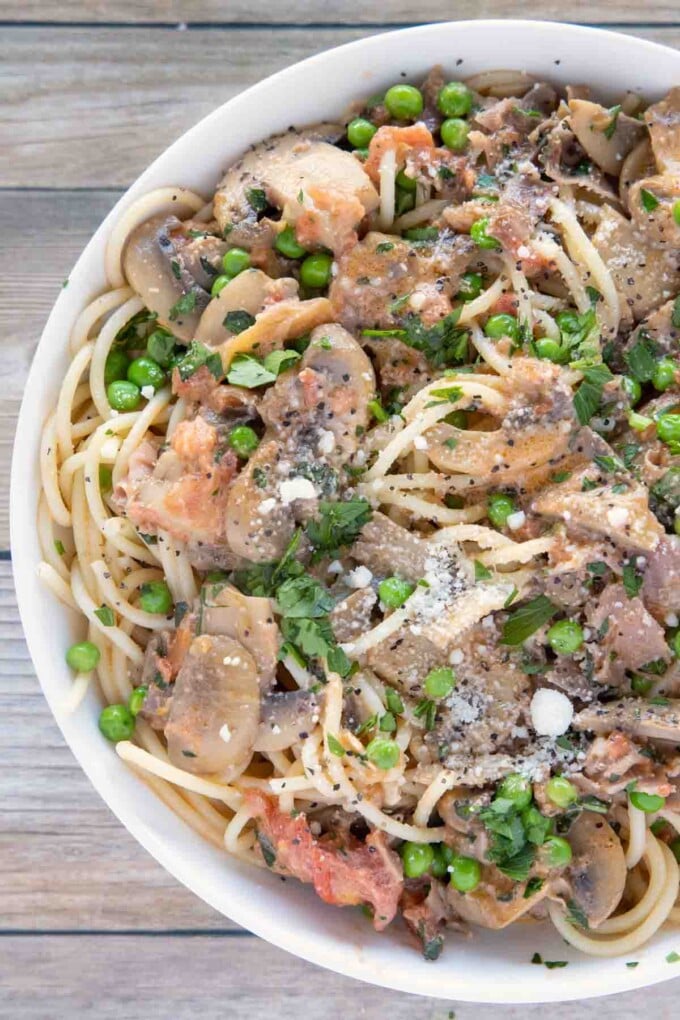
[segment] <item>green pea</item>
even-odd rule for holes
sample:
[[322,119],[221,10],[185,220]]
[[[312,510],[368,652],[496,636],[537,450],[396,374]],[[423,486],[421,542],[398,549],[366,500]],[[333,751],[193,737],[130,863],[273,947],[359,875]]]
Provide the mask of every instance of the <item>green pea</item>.
[[92,671],[97,665],[100,659],[101,654],[99,648],[90,641],[85,641],[76,643],[70,646],[66,653],[66,662],[73,669],[78,672],[86,673]]
[[559,328],[562,333],[572,334],[578,332],[581,327],[580,319],[578,313],[574,311],[566,310],[558,312],[555,316],[555,320]]
[[397,120],[417,120],[423,109],[423,97],[419,90],[412,85],[404,84],[397,84],[388,89],[384,98],[384,104],[389,114]]
[[640,383],[634,378],[627,376],[622,376],[621,381],[622,389],[629,399],[630,405],[633,406],[641,399],[642,393],[642,389]]
[[303,257],[307,254],[306,249],[297,242],[295,231],[293,227],[288,224],[278,235],[275,244],[276,250],[280,252],[284,257],[292,259],[298,259]]
[[544,851],[546,853],[548,866],[552,868],[559,868],[564,867],[572,860],[572,850],[568,841],[562,837],[556,836],[552,836],[547,839],[543,845]]
[[556,805],[562,808],[566,808],[578,799],[578,792],[575,786],[567,779],[561,776],[554,776],[547,782],[545,790],[547,797]]
[[425,679],[424,683],[425,691],[429,697],[438,699],[446,697],[455,687],[456,679],[454,671],[449,667],[440,667],[429,672]]
[[100,714],[98,723],[101,733],[109,740],[113,742],[130,739],[134,732],[135,726],[135,717],[127,706],[123,704],[115,704],[106,707]]
[[331,255],[321,252],[306,256],[300,267],[300,279],[304,286],[311,289],[318,289],[327,287],[331,278],[331,270],[333,259]]
[[629,793],[629,800],[634,807],[646,813],[655,813],[663,809],[665,805],[665,798],[659,795],[634,790]]
[[237,426],[229,432],[228,442],[238,456],[244,459],[248,459],[257,448],[260,440],[255,431],[250,426]]
[[235,277],[251,266],[251,258],[249,253],[245,250],[238,247],[234,247],[226,252],[222,259],[222,264],[225,274],[231,277]]
[[649,693],[653,685],[652,679],[639,674],[635,674],[631,679],[631,688],[632,692],[639,696],[644,697]]
[[133,690],[128,700],[128,707],[132,715],[136,717],[143,707],[144,701],[148,693],[148,685],[141,685]]
[[673,205],[672,210],[674,220],[677,225],[680,226],[680,200],[676,200]]
[[433,876],[440,879],[446,878],[449,874],[448,870],[456,855],[454,849],[443,843],[434,846],[434,859],[430,869]]
[[347,135],[349,143],[356,149],[362,149],[368,146],[377,129],[375,125],[365,118],[356,118],[349,123],[347,127]]
[[461,277],[457,297],[465,302],[474,300],[479,296],[483,288],[483,278],[480,273],[472,272],[466,272]]
[[467,122],[458,118],[451,118],[444,121],[440,128],[440,133],[442,141],[447,148],[453,151],[461,151],[467,146],[469,130]]
[[149,337],[147,341],[147,353],[153,360],[166,369],[170,367],[173,363],[175,355],[175,339],[173,335],[162,329],[157,329]]
[[394,767],[399,760],[400,754],[400,750],[398,744],[393,740],[379,737],[375,737],[365,748],[365,753],[368,760],[382,770],[388,770]]
[[438,108],[443,115],[448,118],[465,116],[470,112],[472,105],[472,92],[461,82],[449,82],[440,90],[437,101]]
[[666,390],[675,383],[677,366],[670,358],[662,358],[656,364],[652,378],[652,383],[655,389],[662,392]]
[[678,862],[680,863],[680,837],[670,843],[669,847]]
[[447,423],[458,429],[466,429],[468,424],[468,417],[467,412],[460,410],[456,410],[447,415],[444,420]]
[[480,248],[489,250],[502,248],[500,242],[488,234],[489,221],[488,217],[483,217],[473,223],[470,229],[470,236]]
[[400,170],[396,176],[396,185],[404,190],[408,192],[415,192],[417,188],[417,183],[416,179],[407,175],[404,170]]
[[167,615],[173,604],[172,595],[165,581],[160,580],[146,583],[142,585],[140,592],[140,606],[142,610],[149,613],[163,615]]
[[130,359],[126,353],[121,348],[113,348],[110,352],[106,359],[104,373],[104,381],[106,386],[114,381],[126,378],[128,367],[130,363]]
[[136,385],[141,389],[148,386],[153,387],[154,391],[160,389],[164,384],[166,380],[166,374],[159,364],[151,358],[147,356],[140,356],[133,361],[129,366],[127,375],[128,381]]
[[405,842],[400,849],[403,862],[404,875],[409,878],[418,878],[425,874],[430,868],[434,859],[434,851],[431,845],[412,842]]
[[515,806],[517,810],[522,810],[530,804],[532,799],[532,788],[530,783],[525,777],[518,773],[511,773],[502,780],[497,789],[496,794],[496,798],[509,801]]
[[563,364],[568,360],[569,356],[568,351],[561,347],[559,343],[553,339],[548,337],[543,337],[536,340],[534,345],[537,356],[541,359],[550,361],[556,364]]
[[505,527],[508,517],[516,512],[517,508],[513,500],[510,496],[503,494],[494,494],[489,497],[487,505],[487,514],[490,521],[496,528],[501,529]]
[[676,443],[680,442],[680,414],[676,413],[667,413],[659,416],[657,420],[657,434],[660,439],[667,443]]
[[226,275],[219,275],[214,280],[211,287],[211,295],[216,298],[224,288],[230,282],[232,278]]
[[460,856],[456,855],[449,867],[450,877],[450,883],[458,892],[465,893],[473,891],[479,883],[481,878],[481,868],[479,863],[476,859],[464,856]]
[[496,339],[506,336],[510,337],[513,341],[518,341],[520,333],[517,318],[513,315],[508,313],[492,314],[486,321],[484,328],[485,335],[491,338]]
[[405,602],[415,589],[415,585],[395,576],[392,576],[382,581],[378,587],[378,594],[380,599],[388,608],[395,609],[400,607]]
[[574,620],[561,620],[552,625],[547,632],[547,640],[553,650],[556,654],[566,655],[575,653],[583,644],[584,636],[583,628]]
[[135,410],[139,403],[141,396],[140,387],[126,380],[115,380],[108,385],[107,390],[107,397],[112,408],[120,412],[130,412]]

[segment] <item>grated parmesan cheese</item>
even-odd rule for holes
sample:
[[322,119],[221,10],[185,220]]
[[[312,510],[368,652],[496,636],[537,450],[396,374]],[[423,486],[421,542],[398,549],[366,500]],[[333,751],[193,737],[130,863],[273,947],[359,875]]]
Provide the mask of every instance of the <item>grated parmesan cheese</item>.
[[287,505],[296,500],[316,499],[316,490],[312,482],[308,479],[301,477],[295,477],[280,483],[279,491],[283,504]]

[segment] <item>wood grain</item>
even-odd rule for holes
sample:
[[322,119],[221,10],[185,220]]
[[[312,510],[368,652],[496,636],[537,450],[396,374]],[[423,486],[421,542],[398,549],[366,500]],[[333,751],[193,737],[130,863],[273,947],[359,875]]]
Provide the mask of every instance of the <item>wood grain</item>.
[[[228,5],[221,0],[120,0],[115,4],[99,0],[64,0],[58,4],[47,0],[0,0],[0,20],[15,22],[75,22],[86,23],[239,24],[362,24],[379,22],[384,25],[471,18],[519,16],[516,0],[458,0],[455,6],[446,0],[424,0],[416,6],[409,0],[384,0],[379,6],[367,4],[361,0],[337,0],[327,7],[316,0],[272,0],[256,5],[245,0],[232,0]],[[677,6],[671,1],[643,5],[636,0],[574,0],[567,9],[557,0],[536,0],[529,11],[521,10],[521,17],[603,23],[660,22],[677,19]]]
[[10,562],[0,562],[0,714],[4,765],[0,773],[0,816],[4,819],[0,833],[0,930],[50,930],[211,929],[234,932],[238,927],[208,907],[172,878],[136,843],[105,806],[66,747],[37,682],[23,637],[14,592]]
[[[45,1020],[46,1016],[75,1020],[115,1020],[148,1017],[178,1020],[261,1020],[288,1020],[303,1015],[308,1020],[348,1017],[364,1020],[521,1020],[539,1020],[546,1015],[546,1006],[481,1006],[413,996],[364,985],[309,965],[256,939],[210,936],[112,936],[54,936],[47,941],[36,937],[0,938],[1,966],[6,969],[5,988],[11,1002],[11,1020]],[[549,1005],[550,1020],[596,1020],[603,1017],[636,1020],[651,1007],[656,1020],[669,1020],[677,1014],[675,984],[586,1002]]]
[[[179,32],[158,28],[15,28],[3,31],[0,52],[3,68],[0,97],[5,112],[0,124],[0,187],[115,187],[128,185],[171,141],[215,107],[262,78],[313,53],[360,37],[375,29],[313,28],[269,31],[224,29]],[[680,28],[636,28],[635,34],[680,47]]]

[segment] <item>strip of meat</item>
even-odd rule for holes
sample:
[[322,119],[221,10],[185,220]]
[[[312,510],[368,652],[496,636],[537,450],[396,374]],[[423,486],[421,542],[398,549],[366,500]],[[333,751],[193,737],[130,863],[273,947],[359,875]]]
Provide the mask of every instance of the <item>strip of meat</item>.
[[256,790],[248,790],[244,796],[256,819],[258,837],[265,862],[277,873],[291,874],[303,882],[313,884],[316,892],[325,902],[340,906],[368,904],[373,908],[375,930],[382,931],[396,915],[403,888],[402,866],[398,855],[387,847],[383,832],[373,831],[363,844],[350,836],[344,846],[338,846],[326,837],[314,838],[304,813],[294,817],[279,810],[274,799]]

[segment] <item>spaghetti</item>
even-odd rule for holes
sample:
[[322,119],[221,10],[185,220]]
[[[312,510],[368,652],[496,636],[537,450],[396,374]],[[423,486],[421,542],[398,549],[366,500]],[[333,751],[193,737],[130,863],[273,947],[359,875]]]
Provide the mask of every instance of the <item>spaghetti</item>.
[[[290,132],[257,146],[225,174],[211,201],[186,189],[163,188],[130,205],[111,233],[105,259],[110,287],[79,314],[70,341],[71,360],[41,442],[40,577],[59,600],[82,613],[88,634],[66,654],[75,678],[64,711],[75,712],[95,681],[105,703],[99,727],[128,765],[198,834],[244,861],[310,882],[328,903],[368,905],[378,931],[400,913],[434,959],[446,924],[504,927],[521,916],[548,916],[566,941],[587,954],[628,954],[678,916],[677,708],[673,687],[680,553],[675,540],[680,417],[673,412],[680,374],[671,357],[680,327],[678,216],[668,152],[679,158],[677,89],[638,119],[581,99],[561,100],[549,85],[506,70],[447,84],[437,68],[421,88],[397,84],[349,124]],[[626,300],[627,277],[648,258],[661,267],[655,291],[641,275],[634,303]],[[626,160],[626,195],[615,192],[610,159],[645,150],[645,160]],[[640,182],[653,153],[659,173]]]

